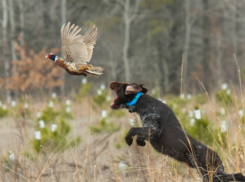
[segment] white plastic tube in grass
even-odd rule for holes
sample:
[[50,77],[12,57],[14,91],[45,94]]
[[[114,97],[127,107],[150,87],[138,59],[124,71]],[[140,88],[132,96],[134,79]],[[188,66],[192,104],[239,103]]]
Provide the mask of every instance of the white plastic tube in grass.
[[238,112],[238,115],[241,117],[243,117],[244,114],[242,109],[241,108]]
[[36,117],[39,118],[41,117],[41,112],[39,112],[41,111],[37,112]]
[[28,103],[25,103],[24,106],[25,109],[28,109],[29,106]]
[[101,90],[105,90],[105,84],[101,84],[100,87]]
[[14,162],[15,156],[13,152],[11,151],[9,151],[9,161]]
[[221,86],[222,91],[223,90],[226,90],[228,88],[228,84],[227,83],[223,83]]
[[54,91],[51,96],[54,100],[55,99],[57,98],[57,95]]
[[35,139],[37,140],[41,140],[41,132],[39,131],[35,131]]
[[39,126],[40,128],[44,128],[45,126],[45,122],[42,120],[39,121]]
[[66,101],[66,105],[69,106],[71,105],[71,102],[68,98]]
[[185,94],[182,93],[180,96],[181,99],[184,99],[185,98]]
[[151,94],[155,95],[156,94],[156,90],[154,88],[152,91],[151,89]]
[[227,89],[226,92],[227,95],[231,95],[231,90],[229,89]]
[[52,124],[51,126],[51,130],[52,132],[56,131],[57,127],[57,125],[56,124]]
[[195,109],[197,110],[194,110],[195,118],[197,119],[201,119],[201,111],[199,109]]
[[112,101],[112,100],[111,96],[107,96],[106,99],[106,101]]
[[128,168],[128,165],[124,162],[126,161],[120,161],[118,164],[118,169],[124,171]]
[[223,108],[221,108],[220,111],[221,115],[225,115],[226,113],[225,109]]
[[101,112],[101,116],[102,118],[106,118],[107,116],[107,111],[106,110],[102,110]]
[[66,113],[70,113],[71,112],[71,108],[69,107],[70,106],[66,107]]
[[187,96],[186,96],[188,100],[192,99],[192,98],[191,94],[187,94]]
[[14,107],[16,106],[16,102],[14,101],[15,100],[11,101],[11,106]]
[[82,79],[82,84],[86,84],[87,83],[87,79],[85,78]]
[[49,101],[49,108],[53,108],[54,104],[53,105],[53,101]]
[[189,111],[189,112],[188,114],[191,119],[193,116],[193,111]]
[[98,89],[97,91],[97,95],[102,95],[102,93],[101,89]]
[[182,113],[185,114],[187,110],[186,108],[182,108]]
[[194,118],[191,118],[190,121],[189,121],[191,126],[194,126],[196,121]]
[[223,132],[223,133],[227,131],[227,127],[226,122],[224,119],[221,123],[221,132]]

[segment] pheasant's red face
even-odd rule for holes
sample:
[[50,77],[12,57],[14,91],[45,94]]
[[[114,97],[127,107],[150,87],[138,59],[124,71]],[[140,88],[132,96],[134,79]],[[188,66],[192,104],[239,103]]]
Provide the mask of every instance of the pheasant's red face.
[[49,58],[50,60],[52,53],[50,53],[46,55],[45,58]]
[[54,61],[55,62],[58,57],[55,55],[51,53],[48,54],[44,57],[47,58],[48,58]]

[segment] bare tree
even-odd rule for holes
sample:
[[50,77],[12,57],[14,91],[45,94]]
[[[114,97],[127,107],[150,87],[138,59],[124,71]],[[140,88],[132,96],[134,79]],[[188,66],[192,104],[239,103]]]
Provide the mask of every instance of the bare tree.
[[[9,10],[10,20],[9,18],[10,22],[10,30],[11,46],[11,52],[12,60],[16,60],[17,59],[15,47],[14,45],[16,40],[15,33],[15,29],[16,25],[14,15],[14,4],[13,0],[9,0],[8,3],[9,1]],[[16,70],[15,68],[12,70]]]
[[[61,3],[61,25],[65,24],[66,23],[66,19],[67,9],[66,11],[67,1],[66,0],[62,0]],[[61,91],[62,95],[64,95],[65,89],[65,85],[64,84],[60,86]],[[65,80],[65,74],[63,74],[61,79],[64,80]]]
[[24,22],[24,4],[23,0],[18,0],[18,2],[17,0],[18,4],[20,15],[19,14],[20,20],[20,38],[19,42],[20,40],[20,45],[21,49],[23,48],[25,39],[24,38],[24,27],[25,29]]
[[131,10],[130,4],[130,0],[125,0],[124,5],[124,16],[125,30],[124,34],[125,33],[124,43],[123,50],[123,58],[125,69],[125,78],[126,82],[129,82],[130,80],[131,75],[130,70],[129,64],[128,53],[130,38],[130,26],[132,22],[136,17],[138,11],[140,0],[136,0],[136,2],[133,8]]
[[183,89],[184,93],[186,93],[187,83],[188,66],[189,62],[188,60],[189,58],[189,52],[190,44],[191,38],[190,40],[191,33],[191,29],[193,25],[197,18],[196,12],[191,14],[190,7],[191,9],[191,4],[194,4],[189,1],[191,0],[185,0],[185,34],[184,52],[184,61],[183,78]]
[[[7,30],[8,14],[7,10],[8,10],[7,6],[7,2],[6,0],[2,0],[2,31],[3,45],[4,43],[3,49],[3,53],[4,69],[6,80],[6,84],[8,84],[8,77],[10,76],[9,71],[10,65],[8,57],[9,52],[7,51],[8,49]],[[8,101],[9,103],[11,99],[10,97],[10,93],[9,89],[6,89],[7,102]]]

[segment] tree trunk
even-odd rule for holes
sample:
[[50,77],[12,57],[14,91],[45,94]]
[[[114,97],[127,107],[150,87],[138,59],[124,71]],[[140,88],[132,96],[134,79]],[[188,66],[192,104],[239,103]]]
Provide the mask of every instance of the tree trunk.
[[[16,37],[15,36],[15,28],[16,26],[14,16],[14,5],[13,0],[9,0],[9,7],[10,23],[10,30],[11,46],[11,52],[12,60],[17,60],[16,52],[14,44],[15,44]],[[16,67],[14,66],[13,65],[13,69],[14,73],[16,71]]]
[[183,3],[183,1],[179,0],[175,0],[171,11],[172,21],[174,22],[170,31],[170,39],[168,47],[169,52],[167,58],[167,62],[169,66],[169,75],[168,73],[169,81],[169,90],[170,90],[172,94],[179,94],[180,90],[180,81],[181,69],[180,71],[181,66],[183,51],[183,47],[178,45],[183,44],[181,34],[183,34],[183,25],[184,27],[183,20],[183,15],[181,14],[181,10]]
[[130,70],[128,56],[129,39],[130,33],[130,28],[129,11],[129,6],[130,0],[125,0],[124,14],[125,30],[124,44],[123,51],[123,58],[125,70],[125,81],[128,82],[130,81]]
[[[205,82],[204,85],[206,90],[209,91],[210,91],[210,85],[212,85],[212,76],[210,66],[210,62],[212,61],[210,55],[211,46],[210,33],[210,24],[208,14],[206,13],[203,18],[203,55],[202,64],[203,68],[202,79],[204,79],[200,81],[204,81],[205,78]],[[209,0],[203,0],[203,10],[209,10]]]
[[[129,82],[131,77],[129,62],[128,56],[128,52],[130,37],[130,25],[131,23],[135,18],[137,14],[139,6],[140,0],[136,0],[134,7],[131,9],[130,8],[130,0],[125,0],[124,7],[124,14],[125,32],[124,42],[123,51],[123,58],[125,70],[125,78],[126,82]],[[130,10],[132,10],[133,13],[131,15]]]
[[[2,34],[4,46],[3,49],[3,55],[4,65],[4,69],[6,80],[6,85],[10,84],[9,83],[9,76],[10,76],[9,72],[9,68],[10,66],[8,54],[10,53],[6,50],[8,50],[7,33],[8,30],[7,29],[8,16],[7,7],[7,2],[6,0],[2,0],[2,9],[3,13],[2,18],[2,28],[3,36]],[[9,102],[11,101],[10,92],[7,88],[6,91],[7,102]]]
[[[61,26],[66,23],[66,14],[67,14],[66,10],[66,6],[67,2],[66,0],[62,0],[61,5]],[[64,96],[65,92],[65,84],[61,85],[60,87],[61,95]],[[64,82],[65,83],[65,74],[63,74],[61,78]],[[61,54],[63,54],[62,52],[61,50]],[[61,49],[62,51],[62,46]]]
[[17,1],[18,3],[20,14],[20,45],[21,49],[23,49],[24,43],[24,27],[25,29],[24,24],[24,11],[23,0],[19,0]]
[[190,0],[186,0],[185,3],[185,8],[186,12],[185,19],[185,25],[186,29],[185,32],[185,36],[184,53],[184,63],[182,83],[183,85],[183,93],[186,94],[187,80],[188,64],[189,49],[190,43],[191,26],[190,17]]

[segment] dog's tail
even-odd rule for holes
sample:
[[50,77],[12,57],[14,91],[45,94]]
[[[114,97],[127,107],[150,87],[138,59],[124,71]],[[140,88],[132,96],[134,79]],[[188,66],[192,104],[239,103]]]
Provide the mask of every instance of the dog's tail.
[[228,174],[224,173],[221,178],[222,178],[221,181],[224,182],[234,181],[245,182],[245,176],[241,173]]

